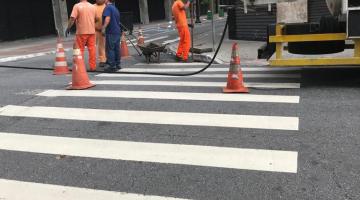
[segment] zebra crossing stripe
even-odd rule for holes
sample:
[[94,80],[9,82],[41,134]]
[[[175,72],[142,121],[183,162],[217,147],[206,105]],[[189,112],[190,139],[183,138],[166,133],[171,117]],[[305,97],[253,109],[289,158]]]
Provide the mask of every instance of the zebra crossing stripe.
[[92,121],[131,123],[158,124],[174,125],[197,126],[219,127],[236,128],[270,129],[277,130],[298,130],[299,126],[299,121],[298,117],[263,116],[253,115],[216,114],[200,113],[171,112],[149,111],[112,110],[96,109],[71,108],[59,107],[46,107],[36,106],[32,107],[24,106],[18,106],[8,105],[0,109],[0,116],[19,117],[33,117],[38,118],[61,119],[73,120]]
[[185,165],[247,170],[263,171],[293,173],[297,173],[297,165],[298,153],[290,151],[265,150],[205,146],[174,144],[152,143],[121,141],[75,138],[19,134],[13,133],[0,133],[0,149],[6,150],[47,154],[64,155],[80,157],[96,158],[157,163]]
[[[178,62],[174,63],[138,63],[133,66],[141,66],[141,67],[143,66],[147,67],[151,66],[149,67],[164,66],[204,66],[208,64],[206,63],[197,62],[191,63],[185,63]],[[131,68],[124,68],[127,69],[133,69]],[[217,65],[216,63],[215,65]]]
[[[196,82],[174,81],[145,81],[129,80],[125,81],[121,80],[99,80],[97,81],[91,81],[94,83],[98,85],[133,85],[154,86],[168,86],[189,87],[225,87],[227,83],[223,82]],[[259,88],[280,89],[299,89],[301,85],[298,83],[263,83],[251,82],[247,82],[243,84],[246,85],[244,86],[251,88]]]
[[291,103],[298,104],[301,97],[297,96],[268,95],[236,94],[231,94],[205,93],[197,93],[175,92],[163,92],[141,91],[121,91],[115,90],[111,91],[99,90],[48,90],[38,94],[36,96],[56,97],[91,97],[114,98],[130,98],[153,99],[183,100],[210,101],[215,101],[238,102],[256,102],[279,103]]
[[17,181],[13,180],[0,179],[0,189],[1,187],[0,198],[2,200],[23,200],[27,199],[36,200],[88,200],[98,200],[102,199],[107,200],[183,200],[185,199],[173,198],[169,197],[151,196],[146,196],[141,194],[137,194],[118,192],[99,190],[55,185],[37,183]]
[[[148,65],[144,64],[143,66],[148,68],[125,68],[120,70],[126,72],[164,72],[162,73],[171,72],[193,72],[201,70],[202,68],[189,67],[187,68],[177,68],[175,67],[184,66],[204,66],[205,68],[206,63],[159,63],[155,64],[152,64]],[[243,67],[242,70],[244,72],[268,72],[281,71],[286,72],[286,71],[290,72],[299,71],[299,69],[297,68],[279,68],[259,67]],[[207,69],[206,72],[228,72],[230,68],[226,67],[213,67]],[[162,66],[175,66],[172,68],[149,68],[150,67],[160,67]],[[138,65],[136,66],[140,66],[142,65]],[[217,66],[219,65],[214,65]]]
[[[245,78],[282,78],[297,79],[301,78],[301,74],[243,74],[244,79]],[[98,77],[107,77],[111,78],[120,77],[131,77],[150,78],[179,78],[179,77],[170,76],[150,75],[130,74],[110,74],[105,73],[96,75]],[[223,78],[226,79],[228,74],[224,73],[222,74],[201,74],[190,76],[186,76],[180,78]]]

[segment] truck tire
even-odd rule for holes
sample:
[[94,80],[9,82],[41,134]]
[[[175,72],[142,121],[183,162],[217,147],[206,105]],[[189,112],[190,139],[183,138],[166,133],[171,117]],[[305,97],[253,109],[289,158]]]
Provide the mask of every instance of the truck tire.
[[[288,52],[295,54],[305,54],[310,55],[327,54],[336,53],[344,51],[345,47],[345,41],[327,41],[323,42],[292,42],[288,44]],[[297,34],[309,34],[330,33],[339,33],[344,32],[343,28],[343,24],[339,23],[337,19],[333,17],[322,17],[319,24],[315,23],[300,24],[286,25],[286,34],[292,35]]]

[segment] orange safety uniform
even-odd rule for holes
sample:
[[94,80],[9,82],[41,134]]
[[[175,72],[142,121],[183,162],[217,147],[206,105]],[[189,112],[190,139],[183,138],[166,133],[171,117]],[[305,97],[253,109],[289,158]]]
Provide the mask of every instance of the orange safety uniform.
[[184,6],[184,3],[180,0],[176,0],[173,5],[172,8],[172,12],[174,16],[179,35],[180,39],[178,48],[177,53],[177,57],[183,58],[183,60],[187,60],[189,55],[189,51],[191,46],[191,38],[187,20],[186,13]]
[[84,55],[85,46],[89,47],[88,48],[89,54],[89,62],[90,70],[96,70],[96,43],[95,28],[96,10],[95,6],[91,4],[86,1],[82,1],[84,2],[77,3],[73,8],[71,15],[71,17],[75,19],[77,32],[76,30],[76,41],[83,55]]
[[96,27],[96,41],[98,52],[98,58],[100,63],[104,63],[106,62],[105,43],[105,37],[102,33],[101,31],[102,29],[102,18],[103,12],[106,6],[105,4],[101,5],[94,4],[96,8],[96,17],[98,21],[97,21],[95,25]]

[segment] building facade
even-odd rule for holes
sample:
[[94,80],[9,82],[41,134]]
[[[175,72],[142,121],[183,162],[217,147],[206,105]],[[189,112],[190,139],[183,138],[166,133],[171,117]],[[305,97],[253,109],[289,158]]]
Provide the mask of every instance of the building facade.
[[[26,0],[21,0],[17,1],[5,1],[0,7],[0,41],[14,40],[19,39],[43,36],[59,33],[63,33],[67,25],[68,18],[71,12],[73,5],[79,2],[79,0],[36,0],[32,1]],[[173,0],[116,0],[115,3],[124,17],[132,18],[133,23],[137,23],[148,24],[149,22],[168,19],[171,20],[171,5]],[[88,0],[92,3],[95,3],[95,0]]]

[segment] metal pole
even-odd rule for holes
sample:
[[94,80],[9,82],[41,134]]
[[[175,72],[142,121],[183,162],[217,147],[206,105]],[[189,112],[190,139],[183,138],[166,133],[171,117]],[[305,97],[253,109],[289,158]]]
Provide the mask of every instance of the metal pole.
[[214,6],[214,0],[211,0],[212,14],[212,37],[213,46],[212,48],[214,52],[215,50],[215,31],[214,16],[214,9],[215,11]]
[[200,0],[196,0],[196,19],[195,23],[201,23],[200,16]]

